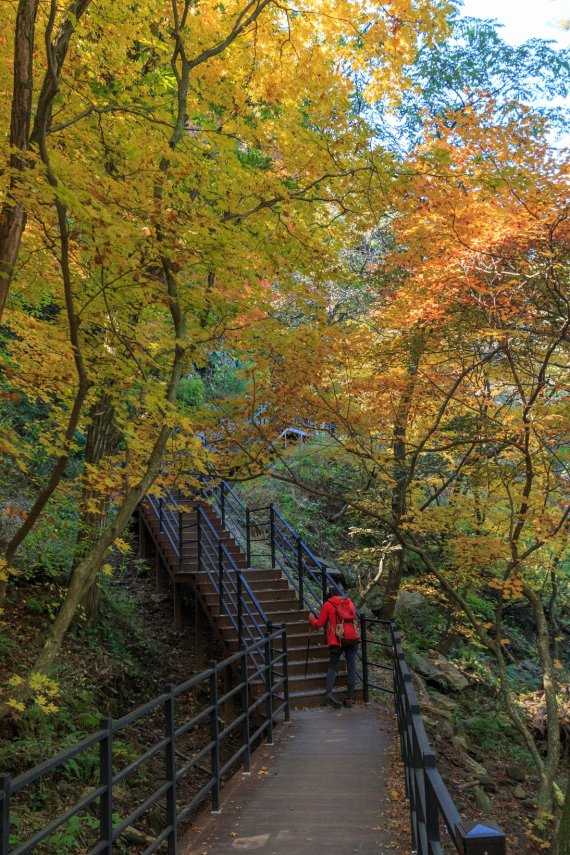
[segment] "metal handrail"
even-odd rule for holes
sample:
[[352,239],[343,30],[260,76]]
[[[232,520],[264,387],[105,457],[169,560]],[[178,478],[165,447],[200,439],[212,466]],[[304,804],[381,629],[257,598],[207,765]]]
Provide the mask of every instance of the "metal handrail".
[[[283,572],[283,563],[277,561],[276,552],[278,548],[284,560],[292,572],[286,574],[299,594],[299,603],[306,606],[310,610],[321,604],[327,588],[333,588],[338,594],[342,594],[342,589],[328,571],[326,565],[318,559],[290,525],[273,506],[270,506],[271,534],[272,562],[279,564]],[[307,575],[321,592],[322,600],[315,592],[310,584],[309,590],[313,597],[313,601],[305,595],[305,588]],[[292,553],[296,552],[296,557],[292,560],[277,541],[275,534],[278,534],[287,545]],[[277,519],[296,543],[292,544],[291,540],[280,532]],[[308,557],[318,571],[320,578],[318,578],[313,569],[306,561],[304,556]]]
[[[489,855],[506,855],[505,835],[496,823],[486,820],[479,823],[463,823],[437,768],[436,757],[427,737],[411,680],[411,674],[405,662],[400,636],[394,623],[366,617],[357,611],[361,632],[362,644],[358,654],[362,668],[361,676],[365,701],[369,700],[370,689],[375,688],[394,694],[402,752],[406,773],[406,791],[410,804],[413,845],[418,855],[442,855],[440,820],[447,829],[457,852],[466,855],[485,852]],[[342,594],[338,584],[328,572],[325,564],[317,558],[275,507],[270,506],[270,531],[272,566],[278,567],[299,594],[299,605],[312,609],[323,604],[327,586]],[[369,648],[374,645],[390,647],[392,662],[388,665],[369,659]],[[372,683],[370,677],[372,667],[391,672],[393,676],[393,688]],[[384,624],[391,629],[391,645],[370,636],[369,631],[370,624]],[[249,511],[246,518],[249,524]]]
[[227,482],[223,479],[215,486],[204,483],[201,490],[201,494],[212,506],[221,520],[222,526],[230,532],[246,556],[248,567],[251,562],[251,552],[250,511]]
[[[366,618],[363,639],[367,636],[367,628],[371,625],[383,626],[390,631],[390,643],[368,639],[368,643],[376,643],[391,650],[392,665],[387,666],[371,662],[367,663],[393,672],[393,690],[402,758],[404,763],[406,792],[410,808],[413,848],[418,855],[443,855],[443,845],[450,843],[460,855],[476,855],[481,852],[490,855],[506,855],[506,836],[496,823],[487,819],[476,822],[466,822],[462,820],[437,767],[437,758],[426,733],[412,679],[412,674],[406,663],[402,643],[402,637],[394,621]],[[442,840],[442,823],[449,834],[449,841]]]
[[[198,518],[206,525],[207,531],[200,529],[212,551],[218,551],[215,556],[202,551],[199,560],[199,569],[203,569],[207,574],[216,592],[220,597],[220,612],[226,604],[223,598],[224,593],[228,594],[229,602],[235,609],[233,613],[226,608],[226,613],[238,635],[238,640],[241,645],[241,637],[244,626],[240,622],[239,616],[244,610],[253,623],[253,627],[257,632],[258,637],[262,636],[264,632],[249,603],[244,597],[244,592],[248,595],[266,628],[270,625],[270,621],[243,574],[239,569],[224,543],[220,540],[217,532],[211,521],[199,506],[197,512]],[[230,569],[235,577],[235,581],[230,574],[228,580],[232,586],[231,590],[224,584],[223,561],[220,568],[219,559],[220,553],[225,557]],[[245,626],[252,642],[255,640],[251,628],[246,624]],[[216,565],[222,576],[216,577]],[[210,562],[210,570],[204,563],[206,559]],[[235,599],[231,594],[235,591]]]
[[[150,855],[166,842],[169,853],[176,853],[179,828],[184,820],[209,798],[213,810],[219,810],[221,788],[224,776],[239,765],[249,772],[251,751],[262,737],[273,744],[273,728],[280,714],[289,722],[288,658],[285,628],[280,626],[221,662],[212,662],[209,668],[177,686],[168,686],[162,694],[116,721],[103,719],[97,732],[34,768],[14,778],[9,775],[0,775],[0,855],[26,855],[60,829],[65,823],[99,803],[98,812],[97,842],[88,850],[88,855],[110,852],[127,828],[134,825],[147,810],[162,799],[166,799],[166,813],[162,828],[144,852]],[[17,808],[13,800],[18,793],[79,755],[99,747],[99,784],[43,827],[33,833],[24,841],[13,843],[10,831]],[[146,749],[143,754],[115,772],[113,762],[113,739],[131,725],[161,710],[163,714],[163,731],[158,741]],[[118,822],[113,801],[113,790],[126,787],[128,776],[159,754],[165,762],[156,767],[164,771],[154,791]],[[181,724],[177,724],[177,698],[204,684],[209,686],[209,696],[204,708]],[[208,725],[209,733],[189,760],[179,767],[176,747],[182,736],[202,724]],[[186,804],[181,806],[177,786],[182,778],[197,769],[209,779]],[[248,656],[261,654],[264,690],[253,699],[253,689],[258,677],[248,667]],[[234,698],[240,701],[240,709],[222,730],[219,725],[223,704],[227,720],[227,704]],[[231,666],[239,677],[230,689],[219,693],[218,682]],[[237,748],[233,741],[222,764],[220,749],[231,744],[225,740],[241,732]],[[252,719],[254,713],[262,718],[260,725]],[[278,667],[282,676],[276,680],[275,674]],[[203,764],[209,760],[210,768],[206,771]],[[277,696],[277,689],[282,689],[282,697]]]
[[[225,611],[237,634],[239,647],[243,642],[244,629],[251,642],[265,634],[270,626],[270,622],[264,610],[209,517],[200,505],[196,505],[196,523],[183,524],[183,512],[178,501],[171,491],[164,487],[164,496],[158,498],[150,493],[147,497],[152,510],[159,520],[159,527],[166,535],[181,565],[184,546],[193,543],[198,546],[198,569],[206,572],[214,590],[219,595],[220,614]],[[224,491],[222,496],[228,493],[237,500],[248,516],[249,512],[226,482],[222,482]],[[215,491],[206,485],[201,490],[202,496],[215,498]],[[197,529],[195,538],[188,538],[188,528]],[[244,612],[252,624],[243,620]],[[214,502],[214,512],[218,512]]]

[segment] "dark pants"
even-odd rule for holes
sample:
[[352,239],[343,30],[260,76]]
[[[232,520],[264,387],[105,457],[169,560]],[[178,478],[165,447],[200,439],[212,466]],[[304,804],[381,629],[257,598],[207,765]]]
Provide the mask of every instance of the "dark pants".
[[332,693],[336,676],[343,652],[346,659],[348,679],[347,684],[347,698],[353,699],[354,695],[356,676],[356,665],[357,645],[345,645],[341,646],[333,646],[329,647],[329,653],[330,657],[326,683],[326,694]]

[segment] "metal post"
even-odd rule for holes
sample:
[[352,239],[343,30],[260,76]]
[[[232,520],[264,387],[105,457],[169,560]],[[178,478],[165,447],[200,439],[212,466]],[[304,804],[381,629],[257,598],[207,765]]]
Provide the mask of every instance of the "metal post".
[[163,530],[163,497],[159,498],[159,529],[161,533]]
[[0,796],[2,800],[0,807],[0,855],[9,855],[10,841],[9,843],[10,833],[10,807],[11,785],[11,777],[8,775],[0,775]]
[[220,790],[219,767],[219,745],[218,708],[218,694],[217,679],[218,675],[217,662],[213,661],[209,665],[213,669],[210,679],[210,703],[211,707],[210,718],[210,740],[212,744],[211,753],[211,772],[213,780],[212,799],[212,812],[219,812],[220,808]]
[[225,485],[223,480],[220,485],[220,500],[221,518],[222,528],[225,528]]
[[302,542],[300,538],[297,538],[297,566],[299,589],[299,608],[302,609],[303,607],[303,573],[302,550]]
[[270,512],[270,533],[271,555],[272,568],[275,568],[276,561],[275,536],[275,516],[273,504],[270,504],[269,508]]
[[241,649],[243,642],[243,612],[242,589],[242,576],[239,571],[237,574],[237,617],[238,639],[239,648]]
[[251,536],[250,513],[250,509],[246,507],[246,551],[247,567],[250,568],[251,566]]
[[368,663],[367,640],[367,625],[365,616],[361,616],[360,620],[361,626],[362,652],[363,687],[363,698],[365,703],[369,703],[369,670]]
[[165,747],[165,764],[166,780],[169,785],[166,795],[166,822],[169,829],[167,839],[168,855],[176,855],[177,849],[177,817],[176,794],[176,763],[175,744],[176,734],[174,685],[168,685],[165,690],[168,696],[164,705],[164,714],[165,736],[168,741]]
[[201,546],[202,548],[201,539],[201,507],[197,506],[196,518],[197,524],[197,571],[200,572],[201,570]]
[[139,557],[142,559],[146,559],[147,555],[147,541],[146,532],[143,515],[141,506],[139,507],[138,516],[138,529],[139,551]]
[[430,752],[423,752],[423,771],[424,783],[425,805],[425,821],[428,844],[428,848],[431,849],[433,843],[440,844],[439,815],[438,804],[429,777],[428,769],[436,769],[436,754],[431,750]]
[[244,651],[241,656],[241,673],[242,689],[241,694],[243,722],[242,723],[242,743],[245,749],[244,753],[243,770],[246,773],[250,773],[251,747],[249,732],[250,727],[249,706],[249,689],[247,659],[247,653]]
[[223,610],[223,583],[224,579],[223,554],[223,547],[222,542],[220,539],[218,542],[218,574],[219,596],[219,612],[221,617]]
[[289,692],[288,661],[288,654],[287,643],[286,624],[281,624],[282,640],[283,667],[284,685],[284,696],[285,706],[284,708],[285,722],[290,722],[290,716]]
[[456,824],[456,840],[459,846],[459,851],[464,855],[506,855],[506,836],[498,824],[491,820],[484,819],[476,822],[464,822]]
[[113,741],[112,718],[105,718],[100,720],[100,728],[107,732],[100,743],[100,786],[105,788],[99,800],[99,819],[100,823],[99,842],[105,844],[105,849],[99,850],[107,855],[112,855],[113,847],[113,795],[112,790],[113,768]]
[[273,685],[272,660],[271,635],[273,630],[272,625],[269,621],[267,624],[267,638],[264,646],[265,650],[265,673],[266,697],[267,740],[268,744],[273,744]]
[[179,560],[179,572],[182,572],[183,554],[183,515],[181,511],[179,511],[178,516],[178,538]]
[[420,855],[428,855],[425,822],[425,799],[423,791],[423,774],[422,757],[419,747],[414,726],[412,705],[410,705],[410,715],[409,726],[412,734],[411,741],[411,753],[409,771],[410,786],[409,793],[410,820],[412,835],[413,849]]

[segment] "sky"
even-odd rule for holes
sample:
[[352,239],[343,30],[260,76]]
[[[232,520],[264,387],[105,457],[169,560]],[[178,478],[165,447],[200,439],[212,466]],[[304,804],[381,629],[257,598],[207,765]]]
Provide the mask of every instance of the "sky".
[[566,0],[463,0],[463,14],[473,17],[495,19],[505,26],[501,31],[502,38],[509,43],[517,45],[531,38],[554,39],[560,47],[570,47],[570,31],[561,30],[559,21],[570,18],[570,3]]

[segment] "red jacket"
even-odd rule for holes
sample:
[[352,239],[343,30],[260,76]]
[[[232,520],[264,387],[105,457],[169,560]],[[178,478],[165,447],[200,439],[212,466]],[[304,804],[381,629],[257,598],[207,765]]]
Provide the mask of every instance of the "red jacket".
[[318,618],[311,618],[311,622],[312,626],[319,628],[326,626],[326,642],[329,647],[334,646],[340,646],[339,641],[336,635],[336,608],[342,601],[341,596],[333,596],[322,605]]

